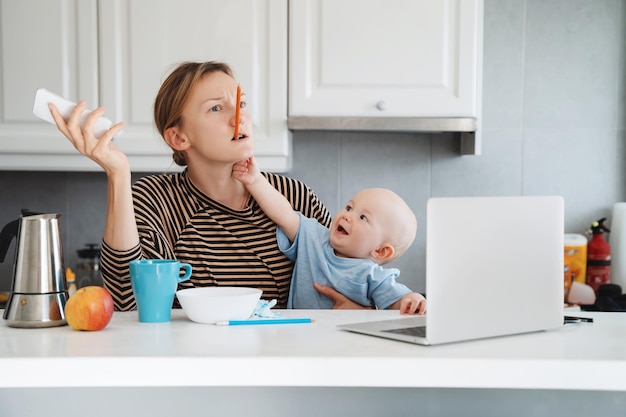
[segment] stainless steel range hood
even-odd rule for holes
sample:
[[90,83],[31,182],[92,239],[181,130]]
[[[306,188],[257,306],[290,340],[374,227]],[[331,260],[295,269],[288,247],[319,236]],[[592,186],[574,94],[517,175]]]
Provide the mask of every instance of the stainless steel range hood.
[[468,117],[432,117],[428,118],[414,117],[342,117],[290,116],[288,120],[288,129],[293,130],[321,130],[344,131],[421,133],[436,133],[451,132],[459,134],[461,145],[460,154],[465,155],[480,155],[480,142],[477,138],[478,122],[476,118]]

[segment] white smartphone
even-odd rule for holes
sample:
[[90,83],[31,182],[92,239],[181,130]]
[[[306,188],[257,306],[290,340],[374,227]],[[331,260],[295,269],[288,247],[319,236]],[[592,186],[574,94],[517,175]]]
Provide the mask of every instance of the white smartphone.
[[[33,109],[33,114],[39,118],[55,125],[55,123],[48,106],[49,103],[53,103],[57,108],[66,121],[69,117],[72,110],[77,104],[51,92],[44,88],[39,88],[36,92],[35,101]],[[94,135],[98,138],[111,127],[113,123],[107,117],[101,117],[96,120],[94,127]],[[80,126],[82,127],[87,117],[91,112],[91,110],[85,110],[81,117]],[[121,135],[120,131],[117,136]]]

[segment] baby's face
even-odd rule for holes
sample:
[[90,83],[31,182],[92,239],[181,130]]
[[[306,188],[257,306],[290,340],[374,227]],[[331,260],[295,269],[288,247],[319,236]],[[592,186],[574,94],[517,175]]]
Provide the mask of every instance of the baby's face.
[[389,220],[383,210],[384,202],[375,190],[365,190],[356,194],[334,218],[330,230],[330,244],[335,250],[337,256],[352,258],[360,258],[364,259],[371,258],[371,252],[379,247],[384,242],[387,231],[386,225]]

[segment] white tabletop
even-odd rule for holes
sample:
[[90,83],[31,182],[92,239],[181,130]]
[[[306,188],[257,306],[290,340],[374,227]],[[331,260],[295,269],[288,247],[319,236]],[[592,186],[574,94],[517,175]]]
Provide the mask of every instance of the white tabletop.
[[626,391],[626,314],[576,312],[577,316],[594,317],[595,323],[569,324],[557,330],[436,346],[420,346],[337,330],[337,324],[397,317],[398,311],[375,311],[289,310],[281,312],[288,317],[312,317],[316,322],[309,324],[282,324],[221,327],[190,322],[182,311],[174,310],[171,322],[154,324],[138,323],[136,312],[116,312],[108,327],[99,332],[78,332],[67,326],[41,329],[17,329],[0,322],[0,388],[21,387],[210,386],[269,386],[419,387],[548,389]]

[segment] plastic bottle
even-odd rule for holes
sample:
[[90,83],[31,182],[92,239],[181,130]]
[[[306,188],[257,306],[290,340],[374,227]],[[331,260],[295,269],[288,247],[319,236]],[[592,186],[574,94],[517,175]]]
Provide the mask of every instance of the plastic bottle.
[[611,250],[609,244],[604,238],[603,234],[610,231],[604,224],[606,217],[592,223],[591,228],[592,237],[588,245],[587,264],[587,284],[591,286],[597,294],[599,287],[604,284],[610,283],[611,267]]
[[564,294],[566,300],[573,282],[577,282],[582,284],[586,284],[587,252],[587,248],[588,242],[587,237],[581,234],[567,233],[564,236]]
[[75,280],[75,273],[70,269],[72,268],[66,268],[66,283],[67,281],[68,292],[69,296],[71,296],[76,292],[77,288]]

